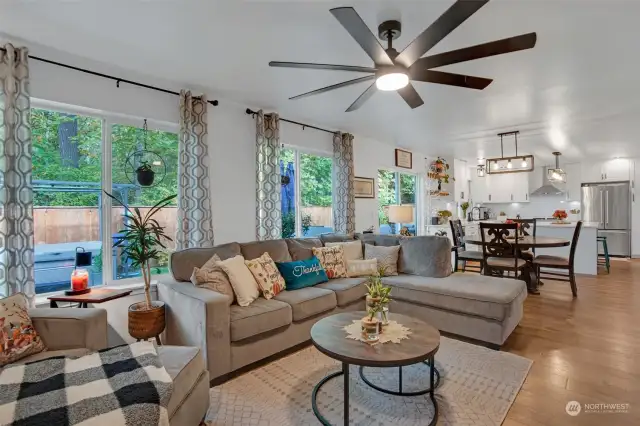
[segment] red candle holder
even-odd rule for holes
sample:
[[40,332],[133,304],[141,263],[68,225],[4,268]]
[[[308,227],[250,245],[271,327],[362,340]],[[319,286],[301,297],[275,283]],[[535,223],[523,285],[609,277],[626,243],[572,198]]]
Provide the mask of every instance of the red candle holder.
[[78,268],[73,271],[71,275],[71,291],[75,293],[80,292],[84,292],[88,291],[89,285],[89,274],[86,269]]

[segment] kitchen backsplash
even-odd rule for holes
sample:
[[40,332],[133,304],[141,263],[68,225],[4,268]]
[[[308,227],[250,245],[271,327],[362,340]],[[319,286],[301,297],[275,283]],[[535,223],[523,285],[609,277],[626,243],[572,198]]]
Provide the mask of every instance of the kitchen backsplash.
[[546,217],[550,217],[556,209],[565,209],[568,214],[570,209],[580,209],[581,204],[577,201],[570,202],[563,200],[563,196],[540,196],[536,197],[531,197],[531,201],[526,203],[485,204],[482,206],[490,208],[494,217],[502,211],[506,213],[508,217],[515,217],[518,213],[523,218]]

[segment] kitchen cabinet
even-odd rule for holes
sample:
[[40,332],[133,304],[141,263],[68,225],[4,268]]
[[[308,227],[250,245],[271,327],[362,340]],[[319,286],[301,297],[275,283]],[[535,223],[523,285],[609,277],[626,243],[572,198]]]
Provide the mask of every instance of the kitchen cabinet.
[[571,164],[566,164],[562,167],[566,174],[566,185],[565,183],[566,197],[567,201],[581,201],[581,185],[582,181],[581,170],[581,165],[578,163],[569,163]]
[[[476,204],[481,203],[485,203],[489,202],[488,195],[488,183],[489,176],[487,175],[484,177],[478,177],[476,172],[470,175],[470,197],[472,201]],[[468,170],[473,170],[473,167]]]
[[468,201],[469,197],[469,168],[466,161],[454,159],[454,197],[455,201],[460,202]]
[[529,182],[528,173],[507,173],[505,174],[499,174],[487,175],[484,180],[475,184],[474,189],[477,185],[477,192],[484,195],[482,203],[498,203],[525,202],[529,202]]
[[581,172],[582,182],[620,181],[627,181],[631,179],[631,161],[628,159],[614,159],[596,162],[583,162],[580,169]]

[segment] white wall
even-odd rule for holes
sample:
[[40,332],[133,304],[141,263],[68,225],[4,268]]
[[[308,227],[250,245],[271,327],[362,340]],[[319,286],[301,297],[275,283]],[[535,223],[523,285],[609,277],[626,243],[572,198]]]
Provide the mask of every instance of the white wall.
[[354,170],[355,176],[360,177],[374,178],[376,186],[376,198],[372,199],[355,199],[356,211],[356,231],[360,232],[373,225],[376,232],[379,228],[378,218],[377,181],[379,169],[395,170],[406,173],[424,174],[425,155],[417,152],[412,152],[413,166],[412,170],[395,167],[395,147],[369,138],[361,138],[354,134]]

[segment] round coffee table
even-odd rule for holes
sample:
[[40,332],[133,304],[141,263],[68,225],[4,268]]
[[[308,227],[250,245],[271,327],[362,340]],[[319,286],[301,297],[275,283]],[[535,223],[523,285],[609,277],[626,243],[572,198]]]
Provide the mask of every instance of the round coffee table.
[[[390,394],[404,396],[411,396],[429,393],[430,399],[434,407],[434,416],[429,425],[435,425],[438,417],[438,406],[435,397],[435,390],[441,377],[435,366],[435,355],[439,348],[440,334],[438,330],[423,321],[401,314],[391,314],[391,319],[410,329],[411,333],[408,339],[403,340],[399,343],[390,343],[372,345],[359,341],[348,339],[343,327],[363,318],[367,313],[363,311],[332,315],[320,320],[311,328],[311,339],[315,347],[325,355],[342,362],[342,369],[325,376],[314,388],[312,394],[312,406],[314,414],[323,425],[330,426],[329,422],[319,412],[316,401],[319,390],[326,382],[340,375],[344,375],[344,425],[349,425],[349,365],[360,365],[360,374],[364,382],[375,389]],[[423,363],[429,366],[430,374],[430,388],[415,392],[402,392],[402,367],[418,363]],[[382,388],[372,384],[363,374],[363,367],[399,367],[399,390],[397,391]]]

